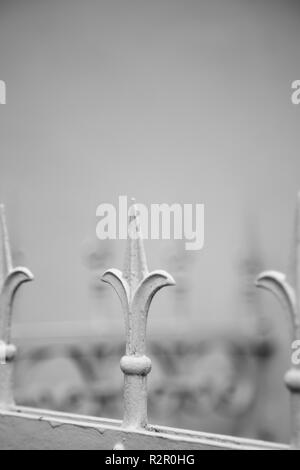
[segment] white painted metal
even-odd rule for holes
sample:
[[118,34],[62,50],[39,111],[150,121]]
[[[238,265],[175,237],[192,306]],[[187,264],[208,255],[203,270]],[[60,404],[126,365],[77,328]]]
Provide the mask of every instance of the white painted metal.
[[[292,335],[293,341],[300,340],[300,313],[299,309],[300,293],[300,192],[297,200],[296,223],[296,250],[295,257],[296,265],[295,288],[291,286],[287,280],[285,275],[279,272],[273,271],[265,271],[258,276],[256,283],[257,287],[261,287],[270,291],[278,298],[288,311],[291,323]],[[300,450],[300,364],[294,364],[291,359],[291,366],[285,377],[285,383],[291,394],[292,417],[292,433],[291,446]]]
[[133,204],[131,213],[129,217],[127,248],[123,272],[115,269],[110,269],[104,273],[102,280],[112,285],[120,298],[125,319],[126,343],[126,354],[121,360],[121,369],[124,374],[124,416],[123,427],[135,429],[147,427],[147,376],[151,369],[151,361],[146,355],[146,331],[148,312],[152,299],[158,290],[166,286],[171,286],[175,284],[173,279],[166,271],[154,271],[150,273],[148,271],[136,206]]
[[93,449],[116,450],[122,446],[124,450],[231,450],[289,450],[288,446],[259,441],[205,433],[189,431],[159,426],[148,426],[148,429],[124,429],[120,421],[75,415],[28,408],[18,408],[14,407],[10,410],[0,411],[0,449],[47,449],[51,450],[72,449],[83,449],[88,450]]
[[[0,363],[0,403],[0,449],[84,449],[131,450],[135,449],[164,450],[200,450],[204,449],[259,450],[289,449],[289,446],[248,439],[243,439],[227,436],[149,425],[147,421],[147,397],[146,378],[151,369],[151,361],[146,355],[146,333],[147,317],[152,298],[158,290],[165,286],[174,285],[174,280],[169,274],[163,271],[148,272],[147,265],[135,207],[131,216],[129,226],[135,236],[129,237],[123,273],[117,270],[109,270],[104,273],[103,280],[111,284],[120,297],[125,317],[126,345],[126,354],[121,360],[121,367],[125,376],[124,399],[125,410],[123,422],[119,421],[15,406],[13,398],[12,379],[12,370],[15,348],[10,342],[12,307],[14,295],[20,284],[33,279],[32,274],[25,268],[12,268],[12,264],[3,206],[0,209],[1,230],[0,247],[0,343]],[[295,295],[283,278],[273,273],[260,276],[259,285],[270,288],[283,294],[295,321],[297,320]],[[296,389],[298,385],[298,369],[293,368],[287,378],[287,382],[291,391],[295,373]],[[295,337],[299,337],[297,328]]]
[[14,403],[12,383],[13,377],[13,367],[12,362],[16,353],[16,348],[11,343],[11,328],[13,301],[17,290],[22,283],[33,280],[33,276],[27,268],[19,267],[13,268],[7,228],[6,224],[4,207],[2,204],[0,207],[0,347],[1,351],[0,372],[0,407],[4,409]]

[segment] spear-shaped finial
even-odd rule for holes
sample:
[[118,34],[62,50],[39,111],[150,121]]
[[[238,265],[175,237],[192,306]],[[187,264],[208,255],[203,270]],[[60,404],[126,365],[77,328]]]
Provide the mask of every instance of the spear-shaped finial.
[[18,287],[24,282],[32,280],[33,276],[28,269],[21,267],[13,268],[8,234],[5,216],[5,210],[4,205],[0,205],[0,408],[6,408],[14,403],[12,384],[12,362],[16,353],[16,348],[11,342],[11,325],[13,300]]
[[[293,343],[300,340],[300,312],[299,308],[300,300],[300,192],[297,199],[296,222],[296,233],[295,274],[295,287],[292,287],[286,279],[285,275],[276,271],[266,271],[261,273],[258,277],[256,281],[257,286],[268,290],[274,293],[279,300],[289,313],[292,332]],[[291,361],[291,366],[285,377],[285,383],[291,394],[292,418],[292,435],[291,444],[293,448],[300,449],[300,364],[293,361],[292,356]]]
[[147,424],[147,376],[151,369],[151,361],[146,355],[146,331],[148,311],[153,297],[162,287],[174,285],[175,281],[167,272],[159,270],[149,273],[148,271],[138,215],[138,206],[134,203],[129,210],[127,246],[123,273],[116,269],[110,269],[103,274],[102,280],[112,285],[120,298],[125,318],[126,346],[126,354],[121,360],[121,369],[124,374],[124,415],[123,426],[133,428],[145,428]]
[[0,248],[0,290],[1,290],[8,272],[10,272],[12,268],[12,263],[10,247],[9,242],[8,232],[6,224],[5,212],[5,208],[3,204],[0,204],[0,222],[1,238],[2,242]]
[[125,256],[125,260],[123,270],[123,276],[126,280],[130,288],[132,294],[140,282],[144,279],[148,272],[147,262],[143,242],[138,211],[135,199],[132,197],[132,204],[128,212],[128,238]]

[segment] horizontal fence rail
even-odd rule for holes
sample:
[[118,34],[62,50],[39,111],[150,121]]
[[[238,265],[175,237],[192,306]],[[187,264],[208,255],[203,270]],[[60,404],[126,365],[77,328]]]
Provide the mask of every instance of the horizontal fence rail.
[[150,426],[146,429],[124,429],[121,421],[61,413],[50,412],[46,410],[19,407],[15,407],[8,411],[0,411],[0,449],[58,449],[75,449],[132,450],[288,450],[289,446],[255,440],[198,432],[189,431],[160,426]]
[[[284,445],[261,441],[152,425],[148,423],[147,408],[147,376],[151,370],[151,360],[146,354],[146,331],[148,314],[153,297],[162,287],[173,286],[175,282],[171,275],[164,271],[158,270],[149,273],[139,223],[136,205],[133,204],[129,215],[127,247],[123,271],[109,269],[102,275],[102,280],[112,286],[120,298],[125,324],[126,353],[121,359],[120,365],[124,376],[124,416],[122,421],[50,411],[34,408],[15,406],[13,392],[13,368],[16,349],[11,343],[11,328],[13,299],[18,288],[22,283],[32,280],[33,276],[29,270],[21,267],[13,268],[5,216],[4,207],[0,205],[0,449],[84,449],[131,450],[135,449],[180,450],[224,449],[235,450],[286,450],[300,447],[300,368],[292,364],[291,368],[284,379],[292,396],[293,412],[292,416],[293,424],[291,445]],[[283,298],[291,315],[294,335],[294,339],[299,339],[299,319],[298,302],[300,291],[299,271],[300,237],[300,198],[298,198],[297,248],[296,252],[297,268],[297,286],[296,291],[287,283],[283,275],[272,271],[263,273],[258,277],[257,286],[272,290],[277,295]]]

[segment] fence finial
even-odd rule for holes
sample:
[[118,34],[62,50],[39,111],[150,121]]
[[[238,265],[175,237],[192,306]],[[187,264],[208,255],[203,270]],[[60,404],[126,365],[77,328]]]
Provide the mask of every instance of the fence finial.
[[12,386],[12,362],[16,353],[16,348],[11,342],[11,326],[13,299],[18,288],[22,283],[33,280],[33,275],[28,269],[21,267],[13,268],[8,233],[6,223],[4,205],[0,205],[0,408],[6,408],[12,405],[14,402]]
[[[295,288],[292,287],[286,279],[285,275],[276,271],[266,271],[261,273],[258,277],[256,281],[257,286],[268,290],[274,293],[281,303],[289,313],[292,330],[292,335],[293,341],[300,340],[300,313],[299,309],[300,295],[300,193],[298,193],[296,216],[296,256],[295,263],[296,267]],[[292,420],[292,433],[291,446],[300,450],[300,364],[295,364],[291,359],[291,366],[285,376],[285,383],[291,394]]]
[[150,273],[148,271],[138,216],[138,209],[135,203],[129,209],[127,246],[123,273],[116,269],[110,269],[103,274],[102,280],[110,284],[115,290],[120,298],[125,318],[126,346],[126,354],[121,360],[121,369],[124,374],[124,415],[123,426],[129,428],[145,428],[147,424],[147,376],[151,369],[151,361],[146,355],[146,331],[148,311],[153,297],[162,287],[175,285],[174,279],[165,271],[157,270]]

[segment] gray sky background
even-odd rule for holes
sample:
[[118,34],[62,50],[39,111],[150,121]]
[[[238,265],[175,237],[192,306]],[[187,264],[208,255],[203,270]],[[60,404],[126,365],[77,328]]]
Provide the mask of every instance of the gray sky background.
[[[7,104],[0,107],[0,199],[6,203],[10,229],[16,260],[29,266],[37,277],[35,283],[24,288],[17,305],[15,322],[83,321],[87,324],[99,320],[101,309],[110,302],[116,319],[122,326],[119,306],[112,293],[104,291],[105,302],[90,295],[91,272],[85,265],[87,255],[95,249],[104,250],[95,240],[96,206],[102,202],[116,203],[119,195],[135,196],[142,203],[205,203],[205,249],[193,255],[189,276],[191,311],[197,321],[237,318],[246,307],[239,295],[240,286],[238,264],[252,252],[260,253],[265,268],[286,270],[290,258],[296,193],[300,186],[299,136],[300,108],[291,104],[291,81],[300,78],[300,10],[297,2],[285,1],[210,0],[98,1],[0,1],[0,78],[7,83]],[[150,268],[166,268],[165,251],[172,253],[173,245],[151,241],[146,243]],[[117,241],[109,244],[110,254],[104,267],[122,267],[124,244]],[[172,294],[160,293],[150,318],[162,319],[161,307],[168,304],[166,315],[171,315]]]

